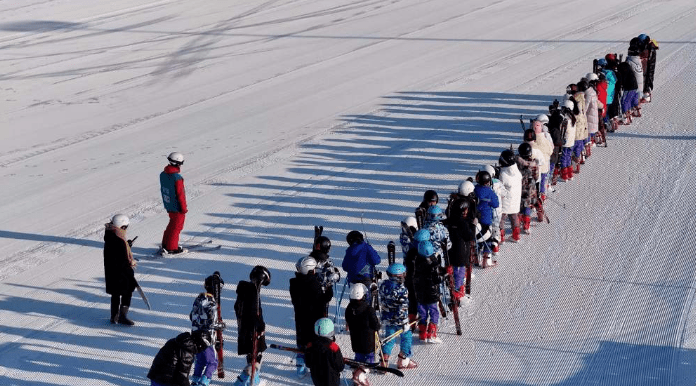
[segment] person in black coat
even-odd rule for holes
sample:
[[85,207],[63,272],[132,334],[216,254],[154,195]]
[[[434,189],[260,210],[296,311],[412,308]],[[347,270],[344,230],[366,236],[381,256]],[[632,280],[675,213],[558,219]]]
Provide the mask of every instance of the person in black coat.
[[[361,283],[355,283],[351,285],[350,296],[350,301],[345,312],[346,327],[350,332],[352,350],[355,354],[355,360],[367,363],[376,363],[375,359],[376,345],[376,334],[380,330],[381,326],[375,310],[368,301],[366,296],[367,292],[367,287]],[[365,370],[361,368],[357,368],[353,373],[353,382],[357,385],[369,385],[366,376]]]
[[[236,288],[237,297],[234,308],[238,324],[238,355],[246,355],[247,365],[238,378],[245,385],[251,375],[252,371],[251,364],[255,363],[254,378],[251,383],[255,385],[260,382],[258,377],[262,355],[261,353],[267,349],[265,338],[265,324],[260,299],[260,292],[261,286],[267,286],[270,284],[271,276],[267,268],[257,264],[250,273],[250,281],[240,281]],[[256,343],[256,358],[254,358],[254,343]]]
[[[403,263],[406,268],[406,276],[404,283],[408,291],[408,304],[409,322],[417,321],[418,314],[418,303],[415,289],[413,283],[413,278],[415,274],[415,261],[418,254],[417,245],[414,248],[410,248],[405,257]],[[415,325],[412,329],[415,329]]]
[[104,259],[105,281],[106,293],[111,295],[111,323],[117,323],[129,325],[134,325],[134,322],[127,318],[129,307],[131,303],[132,294],[136,287],[136,281],[134,275],[134,270],[136,263],[133,258],[130,247],[133,242],[126,237],[126,230],[129,224],[129,218],[122,214],[116,214],[109,223],[105,224],[104,245],[103,255]]
[[328,318],[320,318],[315,324],[314,329],[316,333],[313,338],[307,345],[305,356],[307,365],[311,370],[311,378],[315,386],[340,386],[340,376],[345,367],[344,360],[340,348],[335,342],[333,322]]
[[[326,316],[326,307],[333,297],[333,291],[330,286],[328,289],[323,288],[315,272],[317,265],[316,261],[311,255],[303,258],[298,262],[297,267],[296,277],[291,279],[289,290],[295,313],[296,339],[297,345],[299,349],[304,349],[309,342],[314,338],[314,327],[316,321]],[[297,357],[298,375],[302,376],[306,374],[306,369],[304,366],[304,356],[298,353]]]
[[468,198],[463,198],[453,202],[451,216],[448,220],[447,224],[452,244],[448,254],[452,272],[448,272],[453,275],[456,289],[454,296],[458,299],[471,292],[472,254],[476,254],[474,243],[476,239],[476,218],[470,215],[473,204]]
[[210,345],[212,340],[209,332],[202,330],[191,332],[185,332],[166,342],[156,355],[147,376],[151,381],[151,386],[190,386],[189,377],[190,370],[194,361],[195,355],[203,351]]

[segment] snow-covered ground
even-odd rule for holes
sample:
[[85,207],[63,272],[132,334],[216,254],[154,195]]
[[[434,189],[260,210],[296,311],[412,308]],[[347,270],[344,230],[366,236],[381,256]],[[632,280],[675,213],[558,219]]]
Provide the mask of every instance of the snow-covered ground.
[[[472,303],[463,307],[464,336],[456,336],[450,320],[442,324],[443,345],[414,345],[414,359],[421,364],[404,377],[370,376],[375,385],[694,385],[696,381],[696,313],[693,306],[696,287],[696,99],[696,3],[689,1],[275,0],[202,1],[198,0],[26,0],[0,2],[0,263],[0,385],[149,385],[145,376],[156,351],[168,339],[190,328],[188,313],[204,277],[219,269],[227,283],[223,295],[227,378],[213,384],[231,384],[245,361],[235,353],[234,286],[257,263],[272,270],[272,284],[262,291],[269,343],[294,344],[293,313],[287,290],[296,260],[308,252],[315,224],[322,224],[333,243],[332,256],[340,264],[348,230],[364,228],[371,243],[385,256],[387,242],[398,237],[398,221],[411,213],[426,189],[435,188],[443,196],[485,164],[495,161],[502,149],[521,140],[518,116],[534,116],[591,69],[591,60],[610,52],[625,53],[629,38],[645,32],[660,42],[654,101],[643,109],[644,117],[609,137],[609,147],[596,149],[576,180],[560,185],[546,205],[551,224],[539,224],[519,244],[504,243],[498,268],[476,272]],[[162,260],[141,259],[136,275],[155,308],[148,312],[135,294],[131,313],[135,328],[110,325],[107,295],[103,292],[102,227],[115,212],[132,216],[129,236],[139,235],[133,253],[144,258],[155,252],[167,220],[160,201],[158,175],[173,150],[182,151],[189,206],[183,242],[215,239],[221,250]],[[262,372],[269,385],[312,384],[297,380],[289,354],[267,351]],[[347,335],[337,338],[345,355],[351,355]]]

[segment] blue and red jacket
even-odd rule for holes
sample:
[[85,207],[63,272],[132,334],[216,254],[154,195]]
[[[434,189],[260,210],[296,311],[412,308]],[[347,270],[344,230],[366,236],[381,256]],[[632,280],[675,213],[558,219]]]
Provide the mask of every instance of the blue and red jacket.
[[482,225],[491,225],[493,217],[493,208],[498,208],[500,204],[497,195],[490,187],[477,184],[474,191],[478,201],[477,209],[479,213],[479,220]]
[[179,166],[167,165],[164,170],[160,175],[161,192],[164,205],[167,212],[174,212],[187,213],[187,207],[183,177],[179,174],[180,170]]

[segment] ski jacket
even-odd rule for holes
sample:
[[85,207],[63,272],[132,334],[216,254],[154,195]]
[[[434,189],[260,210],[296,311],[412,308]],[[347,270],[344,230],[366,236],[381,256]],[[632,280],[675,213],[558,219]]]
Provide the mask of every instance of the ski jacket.
[[574,119],[569,116],[569,114],[565,114],[565,118],[564,122],[566,125],[564,139],[564,143],[562,147],[568,147],[572,148],[575,144],[576,132],[576,126],[573,122]]
[[627,61],[625,62],[621,62],[618,67],[618,81],[621,85],[621,89],[625,91],[636,90],[638,89],[638,84],[636,80],[635,74],[630,63]]
[[195,299],[189,316],[192,323],[192,331],[203,330],[211,332],[218,324],[218,316],[217,303],[213,295],[209,293],[201,293]]
[[435,253],[442,254],[442,243],[446,243],[448,249],[451,248],[451,243],[449,239],[449,234],[446,227],[442,223],[438,221],[428,221],[424,224],[424,228],[430,232],[430,240],[434,247]]
[[500,222],[502,211],[502,199],[503,195],[507,193],[504,186],[501,181],[497,178],[493,177],[492,180],[492,188],[494,192],[497,196],[499,202],[499,206],[493,209],[493,224],[499,224]]
[[606,116],[607,111],[608,107],[607,100],[608,96],[607,91],[607,81],[602,81],[597,84],[597,95],[599,104],[598,105],[601,110],[602,108],[601,114],[599,117],[600,120]]
[[177,166],[167,165],[164,170],[160,175],[161,194],[165,208],[168,212],[172,212],[187,213],[187,205],[184,186],[184,182],[183,177],[179,174],[181,169]]
[[617,77],[615,72],[610,69],[604,69],[603,72],[606,78],[607,85],[606,90],[607,95],[605,105],[610,105],[614,102],[615,89],[617,81]]
[[314,250],[308,255],[315,259],[317,263],[315,270],[316,275],[324,291],[330,291],[333,295],[333,285],[340,280],[340,272],[333,262],[329,255],[318,250]]
[[404,257],[404,259],[408,252],[411,248],[417,248],[417,246],[416,242],[412,239],[412,235],[402,228],[402,229],[399,240],[402,247],[402,253]]
[[585,105],[587,124],[589,134],[593,134],[598,131],[599,119],[598,109],[603,108],[603,104],[599,102],[597,94],[592,87],[588,87],[588,88],[585,92]]
[[265,326],[258,288],[254,283],[247,281],[239,281],[236,291],[237,297],[234,306],[235,313],[238,325],[238,354],[241,355],[251,354],[253,350],[253,341],[255,334],[257,338],[257,354],[266,350],[265,333]]
[[406,268],[406,276],[404,284],[407,289],[408,293],[409,305],[410,313],[414,314],[418,312],[413,309],[417,307],[417,301],[415,289],[413,283],[413,278],[415,274],[415,261],[418,254],[417,251],[417,246],[413,248],[411,248],[404,259],[403,263]]
[[471,253],[472,243],[475,239],[476,233],[476,226],[475,222],[468,218],[464,218],[460,217],[453,219],[448,223],[450,235],[452,242],[452,247],[448,253],[450,264],[455,267],[469,266],[471,263]]
[[541,155],[541,159],[539,159],[539,172],[542,174],[548,173],[549,171],[550,158],[553,153],[553,145],[545,136],[541,135],[537,135],[536,140],[531,142],[529,142],[532,147],[534,154],[534,150],[538,150]]
[[478,201],[477,209],[479,214],[479,221],[484,225],[491,225],[493,220],[493,209],[498,208],[500,204],[498,197],[490,187],[477,184],[475,187],[474,192]]
[[126,230],[117,227],[110,223],[105,224],[104,245],[103,255],[104,259],[105,285],[106,293],[113,295],[127,295],[132,293],[136,287],[136,281],[134,277],[134,267],[137,265],[133,259],[130,247],[127,242],[126,235]]
[[375,352],[375,333],[380,330],[380,323],[378,319],[374,308],[367,302],[366,298],[358,300],[351,299],[345,311],[345,320],[350,333],[351,341],[351,346],[354,353],[367,354]]
[[419,304],[430,304],[438,302],[440,295],[440,284],[442,281],[438,271],[440,266],[440,262],[436,254],[427,257],[417,254],[415,261],[415,271],[413,281],[416,294],[416,298]]
[[316,321],[326,315],[328,305],[333,296],[333,291],[332,286],[324,292],[318,277],[314,274],[304,275],[300,273],[295,273],[296,277],[290,279],[290,283],[289,290],[295,313],[296,339],[298,347],[303,347],[313,339],[314,335],[314,325]]
[[636,88],[635,88],[638,92],[640,97],[642,94],[644,87],[644,80],[643,69],[641,61],[639,56],[628,56],[625,63],[628,63],[634,76],[636,83]]
[[500,173],[500,180],[507,193],[503,197],[503,201],[501,206],[503,214],[514,214],[519,212],[521,198],[522,184],[522,176],[516,164],[514,164],[508,167],[502,167]]
[[314,385],[331,386],[339,386],[341,381],[340,376],[345,367],[344,360],[340,348],[333,340],[323,337],[315,336],[312,341],[308,344],[305,353],[305,364],[310,370],[311,377]]
[[343,270],[347,272],[347,280],[351,283],[363,282],[372,280],[373,276],[374,267],[381,263],[381,258],[371,245],[365,242],[356,243],[348,247],[342,264]]
[[584,92],[577,92],[574,96],[579,112],[578,114],[575,114],[576,118],[575,133],[575,140],[582,140],[588,137],[587,118],[585,99],[585,95]]
[[536,201],[537,196],[535,175],[536,175],[539,169],[535,160],[526,160],[521,157],[517,157],[517,164],[522,175],[521,196],[521,200],[519,210],[519,212],[523,212],[525,208],[531,207]]
[[381,310],[381,319],[384,324],[389,325],[395,325],[400,326],[408,323],[408,290],[404,284],[400,284],[393,280],[385,280],[380,284],[379,295]]
[[197,352],[197,348],[195,343],[189,332],[185,332],[166,342],[156,355],[148,372],[147,377],[153,381],[163,385],[176,386],[190,386],[189,377],[190,370]]

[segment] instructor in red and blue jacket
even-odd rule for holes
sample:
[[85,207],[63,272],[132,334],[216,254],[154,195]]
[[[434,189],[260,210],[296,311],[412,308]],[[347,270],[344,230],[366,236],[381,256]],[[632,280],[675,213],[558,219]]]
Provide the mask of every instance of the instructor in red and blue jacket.
[[184,162],[184,158],[182,154],[178,152],[173,152],[168,157],[169,164],[160,175],[161,192],[165,208],[169,215],[170,220],[163,234],[162,247],[168,254],[176,254],[185,251],[179,245],[179,236],[184,226],[185,216],[187,212],[187,206],[184,185],[184,180],[180,173],[180,167]]

